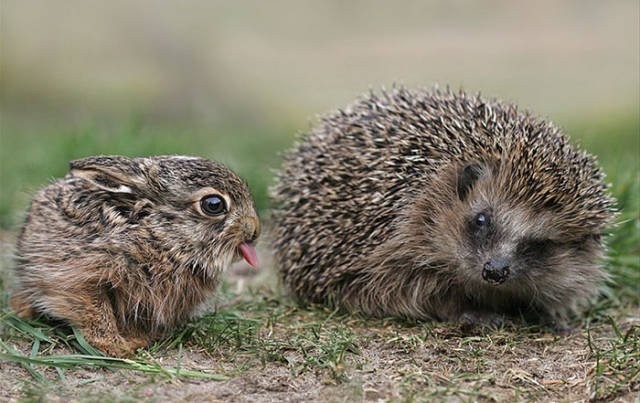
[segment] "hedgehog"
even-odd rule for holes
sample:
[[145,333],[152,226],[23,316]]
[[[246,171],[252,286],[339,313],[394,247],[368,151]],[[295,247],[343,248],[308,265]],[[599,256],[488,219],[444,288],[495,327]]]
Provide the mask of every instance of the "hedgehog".
[[283,165],[270,192],[275,207],[271,232],[276,260],[284,287],[301,303],[321,304],[364,316],[455,322],[496,327],[510,318],[546,325],[559,332],[570,331],[569,322],[585,310],[609,277],[601,265],[606,249],[602,238],[616,215],[615,203],[595,158],[572,144],[555,125],[509,103],[445,89],[409,89],[395,86],[391,91],[371,92],[346,108],[325,116],[285,154]]

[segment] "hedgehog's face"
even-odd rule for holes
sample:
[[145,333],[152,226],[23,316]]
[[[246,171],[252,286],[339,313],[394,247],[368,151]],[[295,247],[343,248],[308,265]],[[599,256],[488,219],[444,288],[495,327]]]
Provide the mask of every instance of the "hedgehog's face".
[[570,281],[577,281],[596,266],[603,249],[597,234],[576,234],[568,238],[557,217],[550,211],[533,211],[527,206],[519,205],[505,198],[498,181],[490,169],[479,164],[470,164],[455,173],[455,186],[442,186],[441,194],[432,195],[429,209],[432,215],[428,237],[430,260],[458,272],[457,278],[471,290],[497,290],[536,293],[542,288],[555,286],[552,282],[568,282],[562,286],[570,286]]
[[513,206],[500,200],[492,199],[491,194],[483,191],[481,184],[476,191],[469,194],[469,198],[462,201],[464,211],[459,229],[461,236],[457,246],[457,261],[463,278],[471,284],[483,287],[495,287],[508,288],[513,285],[522,290],[523,282],[532,281],[558,270],[558,266],[571,266],[568,261],[575,255],[571,250],[573,246],[556,238],[553,233],[547,232],[545,227],[548,217],[538,216],[520,206]]

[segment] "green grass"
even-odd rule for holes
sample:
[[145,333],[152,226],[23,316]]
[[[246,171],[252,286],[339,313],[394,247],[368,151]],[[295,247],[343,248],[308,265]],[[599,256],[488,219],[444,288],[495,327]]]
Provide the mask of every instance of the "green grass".
[[[334,313],[319,308],[301,312],[297,307],[266,297],[267,291],[244,299],[233,306],[203,316],[180,329],[172,336],[145,349],[140,349],[135,357],[128,359],[106,357],[89,345],[76,330],[53,325],[36,320],[21,320],[5,310],[1,319],[4,325],[0,332],[0,361],[12,362],[22,365],[32,377],[27,383],[33,393],[40,389],[46,390],[54,387],[56,382],[65,382],[65,371],[69,369],[87,368],[136,371],[159,379],[190,378],[219,381],[238,376],[255,367],[265,368],[267,364],[275,362],[287,366],[294,377],[312,371],[330,382],[339,383],[345,380],[344,373],[346,356],[358,353],[354,334],[342,325],[346,317],[335,317]],[[197,371],[178,367],[167,367],[152,357],[176,350],[183,351],[203,351],[219,362],[232,363],[232,367],[222,370]],[[12,346],[15,342],[26,341],[31,343],[30,353],[22,353]],[[79,354],[58,354],[59,346],[74,349]],[[43,367],[54,368],[54,376],[43,371]],[[237,295],[226,296],[237,299]]]
[[109,128],[88,125],[63,130],[45,127],[34,127],[4,122],[0,128],[0,184],[2,188],[0,195],[0,228],[13,228],[21,222],[21,217],[32,194],[39,188],[55,178],[59,178],[68,171],[68,161],[90,155],[117,155],[136,156],[173,154],[202,156],[223,162],[236,172],[248,182],[261,214],[268,211],[267,188],[271,182],[273,169],[278,166],[280,153],[290,141],[292,130],[272,128],[266,129],[249,127],[219,128],[214,130],[185,128],[151,128],[142,125],[134,118],[130,123],[121,127]]
[[590,332],[587,333],[587,340],[590,353],[594,356],[596,361],[593,394],[594,400],[611,400],[617,397],[623,391],[640,386],[640,325],[633,325],[623,332],[618,327],[615,320],[609,316],[609,322],[614,331],[613,336],[604,338],[600,344],[596,343]]
[[[104,368],[113,370],[118,369],[123,369],[171,378],[176,377],[198,378],[216,380],[224,380],[229,379],[223,375],[177,368],[165,368],[148,355],[140,354],[134,359],[115,358],[106,356],[86,342],[81,333],[74,328],[69,332],[67,326],[56,326],[36,320],[24,320],[17,317],[13,313],[4,311],[0,320],[4,323],[0,340],[0,361],[14,362],[22,365],[36,381],[44,382],[48,379],[36,368],[40,366],[56,368],[60,380],[64,379],[64,369],[83,367]],[[30,355],[23,354],[11,346],[11,340],[25,338],[33,340]],[[59,344],[80,352],[81,354],[49,355]]]
[[[218,160],[228,165],[248,181],[259,209],[263,214],[268,212],[267,188],[272,182],[272,170],[278,167],[281,152],[287,148],[297,130],[289,128],[224,127],[212,129],[202,128],[166,127],[154,128],[143,125],[140,119],[133,118],[125,125],[108,128],[98,124],[78,125],[61,129],[54,123],[50,126],[18,124],[5,117],[0,127],[0,228],[12,228],[19,224],[30,197],[36,190],[54,178],[62,177],[67,171],[68,161],[90,155],[107,154],[117,154],[133,156],[169,154],[197,155]],[[637,155],[640,151],[640,124],[634,115],[601,122],[581,122],[565,125],[569,134],[587,150],[598,156],[611,182],[618,185],[637,186],[637,177],[640,167]],[[629,194],[630,200],[622,200],[624,209],[640,212],[640,198]]]
[[636,118],[620,119],[604,124],[580,125],[572,131],[584,135],[580,141],[583,147],[597,156],[612,185],[612,192],[617,200],[617,207],[620,211],[616,224],[607,240],[609,248],[607,265],[612,275],[611,286],[613,290],[608,296],[607,303],[619,304],[621,299],[633,300],[635,304],[640,303],[640,121]]
[[[125,369],[148,375],[151,379],[204,378],[219,380],[241,376],[256,369],[286,368],[291,377],[317,376],[323,384],[338,385],[341,391],[356,399],[376,398],[376,392],[367,391],[351,374],[355,371],[376,371],[366,348],[373,344],[393,349],[394,355],[407,369],[399,369],[396,383],[403,399],[414,400],[455,398],[465,400],[492,399],[485,390],[500,383],[502,374],[494,369],[500,359],[495,352],[522,349],[522,354],[534,357],[556,346],[558,340],[542,335],[539,328],[528,331],[507,328],[487,336],[462,336],[454,326],[436,324],[413,324],[348,317],[322,308],[301,309],[284,299],[271,287],[265,286],[237,295],[225,286],[220,291],[221,308],[184,326],[168,338],[140,351],[130,361],[105,357],[88,345],[77,332],[48,323],[19,320],[6,309],[7,292],[0,294],[0,360],[20,364],[32,377],[25,381],[24,394],[37,397],[64,380],[66,372],[79,368]],[[154,154],[193,154],[222,160],[249,181],[262,214],[268,214],[266,190],[272,179],[270,169],[278,166],[278,154],[291,140],[291,134],[285,131],[248,129],[240,130],[223,129],[211,134],[203,130],[151,130],[134,123],[122,128],[109,130],[92,127],[69,131],[50,130],[40,131],[3,126],[0,154],[2,192],[0,196],[0,228],[15,228],[31,192],[49,180],[66,172],[68,160],[91,154],[149,155]],[[621,213],[608,239],[609,255],[607,266],[612,275],[610,287],[588,314],[585,339],[578,342],[589,347],[588,356],[596,362],[589,376],[591,398],[606,400],[640,388],[639,327],[623,325],[625,314],[637,315],[640,299],[640,199],[639,122],[634,118],[569,126],[567,133],[581,133],[577,141],[587,150],[597,155],[611,183]],[[200,351],[220,364],[206,372],[163,363],[157,358],[176,351]],[[513,375],[512,398],[542,399],[551,391],[531,374],[522,372]],[[421,372],[413,357],[433,350],[434,359],[453,372]],[[4,287],[8,261],[0,278],[0,286]],[[60,355],[60,346],[79,353]]]

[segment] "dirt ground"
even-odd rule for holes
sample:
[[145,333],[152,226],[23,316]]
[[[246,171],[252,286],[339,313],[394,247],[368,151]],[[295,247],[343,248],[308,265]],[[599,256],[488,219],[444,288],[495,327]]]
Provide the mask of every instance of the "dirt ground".
[[[428,398],[483,401],[525,400],[586,401],[596,397],[595,373],[596,359],[589,351],[584,332],[563,338],[542,334],[517,335],[497,333],[465,339],[448,330],[435,328],[428,339],[420,341],[420,329],[391,326],[384,328],[353,328],[358,334],[358,353],[346,358],[340,382],[321,371],[308,371],[302,374],[291,374],[289,363],[301,358],[295,354],[287,357],[288,363],[275,362],[249,369],[241,375],[224,382],[186,379],[160,380],[131,371],[92,370],[82,369],[65,371],[65,382],[57,382],[45,388],[30,382],[28,373],[16,364],[0,363],[0,400],[16,401],[22,398],[45,397],[44,401],[85,400],[108,400],[188,401],[345,401],[412,400],[412,396],[420,400]],[[220,362],[209,354],[194,349],[181,352],[168,351],[157,358],[164,365],[203,370],[230,367],[231,363]],[[632,401],[638,398],[638,379],[626,392],[607,397],[603,400]],[[611,335],[604,326],[595,331],[602,344]],[[621,325],[623,329],[640,324],[637,313]],[[17,346],[27,355],[30,348],[28,342]],[[54,370],[47,372],[54,379]],[[61,350],[54,353],[69,353]]]
[[[339,316],[317,310],[311,313],[290,305],[282,308],[277,320],[266,320],[255,336],[262,346],[281,344],[274,359],[265,358],[264,352],[249,349],[237,350],[231,355],[225,348],[211,350],[195,343],[187,343],[183,349],[162,350],[152,354],[154,360],[164,366],[220,373],[228,376],[229,380],[219,381],[149,376],[135,371],[79,368],[65,370],[63,378],[53,369],[42,369],[48,381],[35,381],[20,364],[0,361],[0,401],[249,401],[420,401],[431,400],[464,401],[581,401],[596,400],[637,401],[640,390],[640,364],[631,348],[638,348],[640,332],[640,308],[630,307],[613,312],[617,329],[606,320],[598,321],[568,336],[558,336],[536,329],[512,326],[500,330],[464,332],[455,325],[427,323],[413,324]],[[257,275],[238,265],[229,270],[227,285],[251,299],[265,298],[269,288],[254,288],[257,283],[270,284],[273,274],[267,271]],[[336,335],[344,335],[351,346],[342,350],[344,354],[327,365],[318,359],[320,346],[335,346],[339,343],[325,341]],[[310,323],[319,323],[317,351],[312,345],[286,347]],[[31,352],[31,342],[27,340],[9,340],[12,346],[27,356]],[[56,346],[48,354],[65,354],[74,353],[67,348]],[[4,254],[9,250],[5,243]]]

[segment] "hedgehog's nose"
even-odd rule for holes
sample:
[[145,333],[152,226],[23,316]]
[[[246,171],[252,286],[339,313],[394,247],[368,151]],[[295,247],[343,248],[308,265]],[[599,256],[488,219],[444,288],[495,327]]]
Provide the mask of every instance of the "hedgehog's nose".
[[488,282],[494,285],[498,285],[503,283],[508,277],[510,273],[510,260],[503,258],[492,258],[485,263],[483,268],[482,275],[483,279]]

